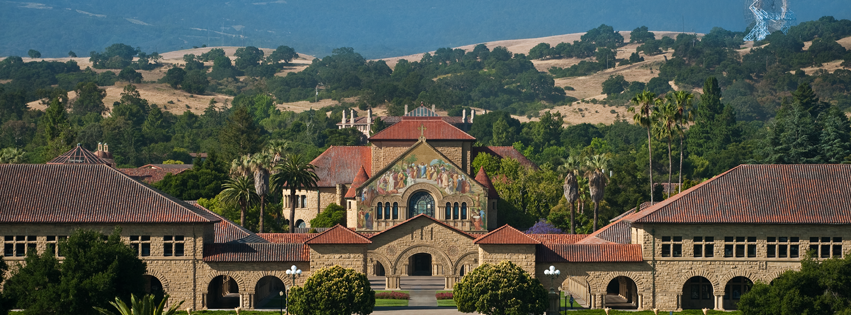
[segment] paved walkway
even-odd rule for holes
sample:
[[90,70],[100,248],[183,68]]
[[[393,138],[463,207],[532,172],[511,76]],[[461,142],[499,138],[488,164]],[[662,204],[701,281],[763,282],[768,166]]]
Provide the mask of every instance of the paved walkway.
[[410,293],[409,307],[437,307],[436,291],[426,290],[413,290],[409,291],[409,295]]

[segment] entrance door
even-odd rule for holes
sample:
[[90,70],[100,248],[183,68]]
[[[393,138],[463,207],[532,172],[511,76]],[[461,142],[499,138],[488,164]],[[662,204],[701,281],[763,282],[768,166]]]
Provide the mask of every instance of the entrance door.
[[421,253],[412,255],[409,261],[411,268],[410,276],[432,276],[432,258],[430,254]]
[[408,218],[410,218],[420,214],[425,214],[429,216],[434,217],[434,199],[428,192],[422,191],[413,194],[409,200],[409,214]]

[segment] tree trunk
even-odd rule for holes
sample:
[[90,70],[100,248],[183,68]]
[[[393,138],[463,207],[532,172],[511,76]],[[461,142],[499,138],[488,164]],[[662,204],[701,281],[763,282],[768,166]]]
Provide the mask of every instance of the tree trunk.
[[290,192],[290,206],[289,227],[289,233],[294,233],[295,223],[294,216],[295,218],[295,193],[296,193],[295,189],[291,189]]
[[575,211],[575,203],[570,203],[570,234],[575,234],[575,215],[574,217]]
[[247,210],[246,207],[246,202],[242,200],[240,200],[241,213],[240,214],[240,226],[244,227],[245,225],[245,219]]
[[654,203],[654,199],[653,195],[654,189],[653,181],[652,166],[652,157],[651,134],[649,126],[647,129],[648,140],[649,164],[650,169],[649,170],[650,190],[650,194],[651,204]]
[[678,178],[679,176],[678,183],[678,193],[683,191],[682,190],[682,175],[683,155],[683,140],[684,136],[683,134],[680,138],[680,148],[679,171]]
[[264,227],[265,207],[265,195],[261,195],[260,198],[260,210],[259,229],[259,233],[263,233],[264,231]]
[[671,140],[669,137],[668,142],[668,150],[669,164],[669,168],[668,185],[666,189],[668,196],[668,198],[670,198],[672,189],[671,190],[672,170],[672,155],[671,144]]
[[597,231],[598,212],[598,202],[594,200],[593,222],[593,231]]

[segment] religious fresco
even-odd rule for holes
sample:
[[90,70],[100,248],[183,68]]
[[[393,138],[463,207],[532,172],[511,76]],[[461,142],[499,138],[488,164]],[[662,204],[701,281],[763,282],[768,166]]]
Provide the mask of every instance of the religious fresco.
[[[415,184],[425,183],[435,186],[440,192],[442,196],[433,196],[438,199],[452,195],[465,195],[470,197],[473,204],[468,206],[469,214],[467,220],[471,221],[472,230],[487,230],[485,193],[483,187],[475,182],[474,178],[468,175],[448,162],[429,146],[423,145],[418,145],[414,149],[381,174],[371,178],[367,185],[360,188],[357,199],[358,209],[357,229],[372,230],[376,212],[373,201],[376,197],[389,195],[400,196],[411,186]],[[406,214],[399,211],[399,219],[404,218]],[[432,213],[437,213],[437,204],[435,204]],[[407,203],[408,199],[401,202]],[[434,201],[439,204],[439,199]]]

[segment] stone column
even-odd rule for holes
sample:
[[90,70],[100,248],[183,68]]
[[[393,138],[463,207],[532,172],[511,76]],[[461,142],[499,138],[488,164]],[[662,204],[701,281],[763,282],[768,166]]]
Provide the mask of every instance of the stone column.
[[452,276],[448,276],[444,277],[444,290],[453,290],[454,285],[456,281],[456,277]]
[[598,307],[596,307],[601,309],[606,307],[605,302],[605,298],[606,294],[602,294],[598,295]]
[[639,294],[637,297],[637,310],[643,310],[643,295]]
[[714,310],[723,311],[724,311],[723,302],[723,295],[715,295],[714,298],[714,306],[715,304]]
[[388,276],[386,277],[385,278],[385,289],[388,290],[399,290],[400,277],[396,276]]
[[684,309],[683,308],[683,295],[681,294],[677,294],[677,305],[676,305],[678,310]]

